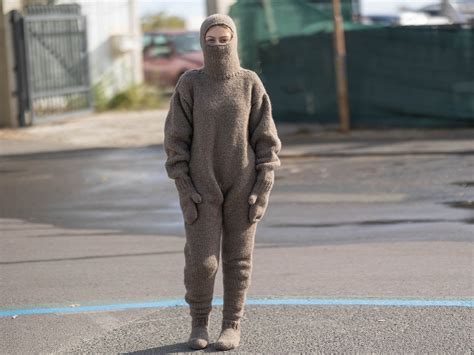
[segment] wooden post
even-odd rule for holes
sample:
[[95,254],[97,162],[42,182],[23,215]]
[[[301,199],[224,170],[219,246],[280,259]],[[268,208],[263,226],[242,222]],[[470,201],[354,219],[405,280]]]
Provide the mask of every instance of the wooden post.
[[343,22],[341,11],[340,0],[332,0],[333,8],[334,34],[333,32],[334,45],[335,71],[336,76],[337,98],[340,123],[340,130],[343,132],[348,132],[350,128],[350,124],[347,83],[346,72],[346,55]]

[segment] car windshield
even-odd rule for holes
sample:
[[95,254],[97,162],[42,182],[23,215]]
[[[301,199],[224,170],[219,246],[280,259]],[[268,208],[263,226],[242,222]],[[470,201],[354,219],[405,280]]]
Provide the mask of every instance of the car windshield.
[[199,32],[191,32],[187,33],[179,34],[171,36],[172,43],[173,41],[177,52],[182,53],[192,52],[197,51],[201,51],[199,37]]

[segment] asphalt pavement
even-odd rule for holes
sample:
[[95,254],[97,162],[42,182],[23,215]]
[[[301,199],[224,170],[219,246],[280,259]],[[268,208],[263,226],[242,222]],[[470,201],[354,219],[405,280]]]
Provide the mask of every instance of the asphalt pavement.
[[[267,213],[257,229],[252,282],[242,326],[242,345],[232,352],[257,353],[366,352],[387,353],[472,353],[473,318],[474,130],[358,130],[346,135],[315,125],[285,123],[277,126],[283,142],[282,167],[278,170]],[[190,316],[183,300],[184,228],[175,187],[164,171],[163,128],[165,110],[136,113],[110,113],[61,121],[23,129],[0,130],[0,280],[0,354],[83,352],[130,353],[171,353],[191,351],[185,346],[190,327]],[[214,351],[212,343],[217,339],[222,308],[222,269],[216,279],[214,310],[211,314],[211,344],[205,352]]]

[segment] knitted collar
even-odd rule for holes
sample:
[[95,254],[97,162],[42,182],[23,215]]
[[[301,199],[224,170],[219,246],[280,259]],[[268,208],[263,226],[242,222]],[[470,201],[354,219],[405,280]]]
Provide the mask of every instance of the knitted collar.
[[[200,42],[204,57],[204,63],[203,72],[210,77],[217,79],[223,79],[232,77],[238,74],[241,70],[240,62],[237,48],[238,42],[236,26],[230,16],[222,14],[214,14],[207,17],[201,25],[200,34]],[[224,45],[210,45],[205,42],[205,34],[209,28],[218,24],[222,24],[226,25],[232,30],[233,34],[232,39]]]

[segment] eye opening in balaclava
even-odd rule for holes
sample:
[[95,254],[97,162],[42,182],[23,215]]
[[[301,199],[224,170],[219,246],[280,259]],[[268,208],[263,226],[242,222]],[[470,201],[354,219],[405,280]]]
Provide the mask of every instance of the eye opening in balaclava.
[[[207,29],[205,35],[204,33],[204,37],[205,45],[209,46],[220,45],[226,45],[230,43],[234,37],[234,32],[232,29],[232,28],[225,24],[214,24]],[[217,26],[222,27],[228,29],[230,32],[230,38],[228,42],[223,43],[211,44],[206,41],[206,38],[209,31],[214,27],[216,27]]]

